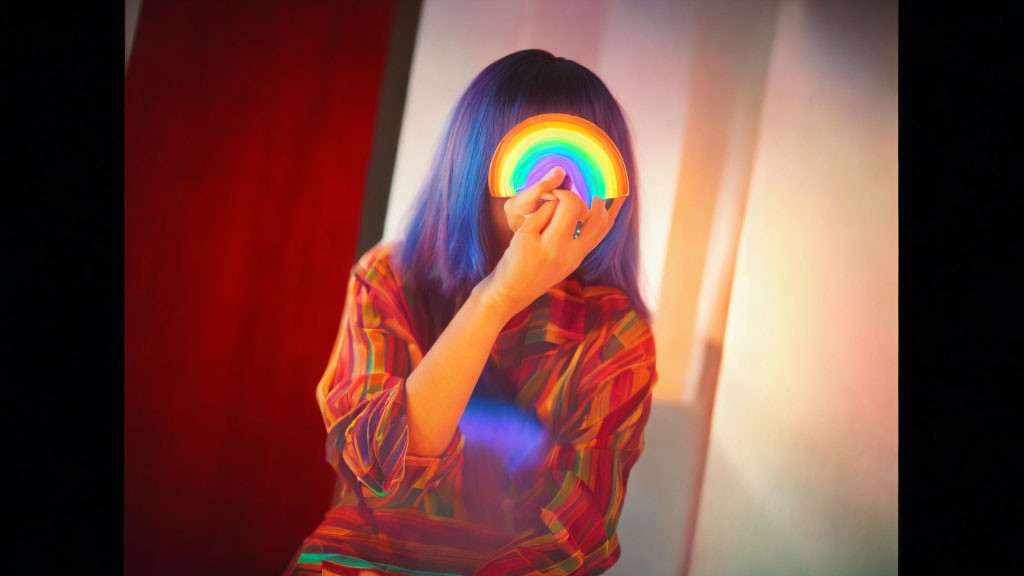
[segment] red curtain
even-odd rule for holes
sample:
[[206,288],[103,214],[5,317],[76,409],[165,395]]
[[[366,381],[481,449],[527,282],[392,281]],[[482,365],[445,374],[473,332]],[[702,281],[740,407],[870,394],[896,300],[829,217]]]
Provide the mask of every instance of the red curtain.
[[380,86],[395,6],[393,2],[237,2],[144,0],[138,22],[125,86],[125,574],[278,574],[328,509],[335,476],[324,459],[325,428],[314,399],[314,388],[326,364],[344,303],[345,284],[353,261]]

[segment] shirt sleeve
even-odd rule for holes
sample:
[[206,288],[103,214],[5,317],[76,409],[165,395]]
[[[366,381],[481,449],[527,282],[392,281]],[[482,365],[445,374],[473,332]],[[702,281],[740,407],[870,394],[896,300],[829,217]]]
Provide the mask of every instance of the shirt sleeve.
[[649,418],[653,386],[657,380],[653,339],[649,326],[634,314],[621,320],[611,337],[605,334],[603,346],[584,365],[578,384],[561,399],[569,408],[537,481],[525,492],[509,503],[518,536],[476,572],[475,576],[520,576],[530,574],[597,575],[611,568],[621,554],[616,531],[630,471],[641,455],[644,445],[643,431]]
[[326,445],[328,461],[343,478],[350,472],[358,482],[369,489],[370,507],[395,507],[407,505],[409,498],[433,489],[462,462],[464,441],[461,430],[457,427],[446,450],[437,457],[408,455],[408,434],[405,389],[406,379],[422,358],[422,352],[412,334],[411,324],[394,274],[385,261],[364,256],[353,268],[348,284],[346,302],[339,329],[327,368],[316,389],[316,397],[328,431]]

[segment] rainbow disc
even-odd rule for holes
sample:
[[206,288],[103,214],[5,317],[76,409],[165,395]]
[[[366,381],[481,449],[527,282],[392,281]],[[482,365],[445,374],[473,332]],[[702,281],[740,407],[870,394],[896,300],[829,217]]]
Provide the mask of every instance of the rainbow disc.
[[490,164],[488,182],[490,194],[496,197],[512,197],[536,183],[553,167],[561,166],[567,175],[560,188],[574,191],[590,207],[592,198],[608,199],[629,196],[629,186],[625,165],[620,152],[607,134],[592,122],[576,116],[559,113],[548,113],[527,118],[515,126],[502,138],[495,151]]

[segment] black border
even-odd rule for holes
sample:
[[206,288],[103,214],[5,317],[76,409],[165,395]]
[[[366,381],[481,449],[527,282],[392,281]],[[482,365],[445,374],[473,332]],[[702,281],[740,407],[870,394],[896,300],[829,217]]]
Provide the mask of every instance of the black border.
[[123,383],[124,315],[123,258],[124,220],[123,199],[124,5],[116,3],[25,4],[6,6],[4,93],[9,99],[5,112],[6,168],[3,197],[9,202],[3,211],[5,303],[8,311],[5,373],[7,444],[12,449],[6,456],[7,499],[19,509],[7,518],[14,537],[2,571],[11,575],[62,570],[102,574],[121,574],[123,565]]
[[1020,204],[1009,174],[1014,112],[1021,106],[1006,80],[1021,76],[1010,44],[1009,15],[974,6],[928,3],[899,11],[899,228],[899,533],[899,569],[908,573],[986,574],[989,565],[1005,563],[1013,549],[1020,489],[1011,426],[1016,405],[1000,395],[1008,384],[1021,381],[1020,354],[1013,355],[1020,294],[1011,288],[1022,259],[1015,252],[1013,225],[999,218],[1015,215],[1011,205]]

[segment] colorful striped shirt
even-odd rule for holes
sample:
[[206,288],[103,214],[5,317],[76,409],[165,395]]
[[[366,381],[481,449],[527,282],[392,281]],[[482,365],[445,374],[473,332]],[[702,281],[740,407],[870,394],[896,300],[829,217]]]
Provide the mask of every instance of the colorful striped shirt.
[[393,262],[399,243],[380,243],[364,254],[352,268],[340,328],[326,369],[315,391],[327,431],[327,459],[339,477],[334,504],[315,531],[305,539],[284,574],[357,574],[360,568],[388,574],[433,574],[491,576],[599,574],[614,565],[621,553],[616,532],[630,470],[641,456],[656,376],[653,332],[620,288],[582,284],[575,272],[513,317],[500,331],[473,394],[446,450],[436,458],[409,454],[404,389],[405,381],[453,314],[436,308],[427,295],[403,280]]

